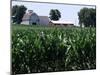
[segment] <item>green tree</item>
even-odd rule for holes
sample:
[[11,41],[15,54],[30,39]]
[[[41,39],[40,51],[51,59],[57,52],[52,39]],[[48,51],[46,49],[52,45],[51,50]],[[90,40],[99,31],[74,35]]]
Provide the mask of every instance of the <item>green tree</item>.
[[52,20],[56,20],[55,21],[60,19],[61,18],[61,14],[59,10],[57,9],[51,9],[49,14],[50,16],[51,21]]
[[91,27],[89,26],[93,27],[96,27],[96,9],[92,8],[83,8],[79,11],[81,12],[78,12],[79,22],[80,26],[84,25],[86,27]]
[[[22,21],[22,19],[27,9],[24,5],[20,5],[22,6],[13,6],[12,10],[12,14],[14,17],[13,18],[13,22],[14,22],[18,24],[20,24]],[[15,9],[14,10],[14,8],[15,8]]]
[[14,16],[16,14],[18,7],[17,5],[16,5],[12,7],[12,16]]

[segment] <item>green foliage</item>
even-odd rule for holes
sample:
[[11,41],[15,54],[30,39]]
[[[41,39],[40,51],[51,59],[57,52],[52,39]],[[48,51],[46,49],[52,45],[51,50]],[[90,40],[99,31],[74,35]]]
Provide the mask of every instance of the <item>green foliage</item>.
[[17,5],[16,5],[12,7],[12,16],[16,15],[16,14],[18,7]]
[[19,6],[15,5],[14,7],[13,5],[12,12],[12,16],[15,16],[13,18],[13,22],[19,24],[22,22],[22,19],[27,9],[24,5]]
[[55,21],[60,19],[61,18],[61,14],[59,10],[57,9],[52,9],[51,8],[50,12],[49,16],[50,14],[50,19],[52,20],[56,20]]
[[13,74],[28,73],[46,72],[61,71],[80,70],[95,69],[96,67],[96,33],[95,28],[81,28],[83,29],[77,28],[70,28],[52,27],[45,27],[25,26],[21,26],[17,25],[19,26],[12,26],[12,72]]
[[96,27],[96,9],[92,8],[82,8],[78,14],[79,18],[79,22],[81,26],[82,24],[86,26],[84,27],[91,27],[89,26]]

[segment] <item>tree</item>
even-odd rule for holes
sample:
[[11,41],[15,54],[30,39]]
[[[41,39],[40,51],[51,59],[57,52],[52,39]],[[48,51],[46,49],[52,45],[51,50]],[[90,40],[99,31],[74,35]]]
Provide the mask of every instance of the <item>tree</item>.
[[86,27],[91,27],[89,26],[93,27],[96,27],[96,9],[92,8],[83,8],[79,11],[81,12],[78,12],[79,22],[80,26],[84,25]]
[[59,10],[57,9],[51,9],[49,14],[50,16],[51,21],[52,20],[56,20],[55,21],[60,19],[61,18],[61,14]]
[[14,7],[13,5],[12,12],[12,16],[14,16],[16,14],[18,7],[16,4]]
[[[12,11],[12,15],[14,16],[13,19],[15,23],[20,24],[22,21],[22,19],[27,9],[24,5],[20,5],[22,6],[13,6]],[[15,9],[14,10],[14,8],[15,8]]]

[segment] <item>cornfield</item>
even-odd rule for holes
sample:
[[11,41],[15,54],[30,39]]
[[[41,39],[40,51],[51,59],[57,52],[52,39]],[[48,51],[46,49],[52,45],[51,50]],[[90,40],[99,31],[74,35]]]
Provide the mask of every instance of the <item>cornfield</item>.
[[79,28],[73,27],[69,28],[65,27],[45,27],[39,26],[41,27],[35,26],[27,26],[15,25],[13,26],[12,27],[12,33],[11,35],[12,39],[11,43],[12,47],[11,46],[12,56],[12,74],[17,74],[34,73],[48,72],[63,71],[69,71],[82,70],[95,69],[96,67],[96,29],[94,28]]

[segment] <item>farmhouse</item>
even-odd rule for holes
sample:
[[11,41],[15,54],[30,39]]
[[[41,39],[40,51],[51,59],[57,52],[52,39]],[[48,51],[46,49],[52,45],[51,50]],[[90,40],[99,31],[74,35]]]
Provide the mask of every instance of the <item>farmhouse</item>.
[[49,20],[48,16],[39,16],[34,12],[31,10],[29,10],[28,13],[25,14],[22,19],[22,23],[21,24],[34,25],[38,25],[36,24],[41,25],[49,25],[50,19]]
[[57,25],[62,26],[60,25],[67,26],[73,26],[75,24],[71,22],[69,21],[64,21],[58,20],[60,21],[55,21],[49,20],[51,19],[47,16],[40,16],[36,14],[36,13],[31,10],[28,10],[28,13],[27,13],[23,16],[21,24],[30,25]]

